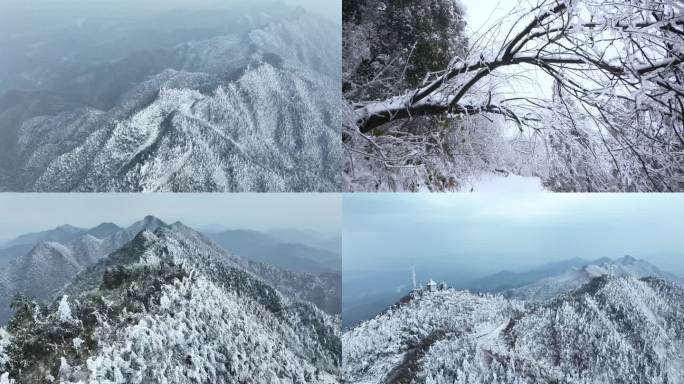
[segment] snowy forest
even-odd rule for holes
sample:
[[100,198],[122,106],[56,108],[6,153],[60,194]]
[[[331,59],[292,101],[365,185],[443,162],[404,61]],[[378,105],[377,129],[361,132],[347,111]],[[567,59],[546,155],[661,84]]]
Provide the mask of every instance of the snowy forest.
[[69,192],[114,192],[339,191],[341,186],[339,133],[340,23],[280,0],[122,1],[45,0],[27,1],[7,0],[0,11],[0,181],[0,191]]
[[428,283],[428,287],[416,289],[379,315],[354,327],[342,335],[343,360],[342,379],[343,383],[508,384],[551,384],[628,383],[671,384],[684,382],[682,350],[684,325],[680,319],[684,309],[684,291],[680,283],[666,279],[645,277],[599,275],[593,278],[584,285],[539,303],[489,294],[478,294]]
[[[243,245],[238,255],[232,251],[240,241],[259,248],[258,259],[264,259],[265,248],[271,251],[270,258],[291,259],[305,254],[326,261],[322,256],[332,253],[297,244],[263,247],[253,239],[266,234],[237,231],[213,235],[221,245],[180,222],[168,224],[153,216],[148,216],[125,228],[106,222],[90,229],[64,225],[51,230],[21,235],[0,249],[0,384],[73,383],[145,384],[151,383],[337,383],[341,361],[339,302],[340,291],[339,258],[335,267],[329,260],[323,273],[320,266],[317,273],[293,270],[295,263],[287,270],[257,260],[257,252]],[[286,234],[281,232],[270,235],[284,241]],[[288,231],[290,240],[297,231]]]
[[515,189],[516,180],[537,179],[541,189],[553,191],[684,191],[684,6],[676,0],[544,0],[528,2],[499,2],[510,12],[484,26],[468,24],[468,7],[478,7],[476,2],[445,0],[344,0],[343,5],[343,97],[342,126],[344,190],[351,191],[478,191],[480,178],[502,179],[498,189]]

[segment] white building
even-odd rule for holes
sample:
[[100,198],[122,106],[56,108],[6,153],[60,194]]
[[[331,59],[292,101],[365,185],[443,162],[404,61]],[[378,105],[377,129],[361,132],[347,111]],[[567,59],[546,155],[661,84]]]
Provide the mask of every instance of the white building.
[[431,279],[430,279],[428,283],[427,282],[427,287],[428,291],[432,292],[437,291],[437,283]]

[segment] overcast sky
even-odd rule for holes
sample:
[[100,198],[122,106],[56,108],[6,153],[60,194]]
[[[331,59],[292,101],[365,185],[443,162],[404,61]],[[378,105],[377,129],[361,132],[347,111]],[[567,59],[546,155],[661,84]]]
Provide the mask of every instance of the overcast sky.
[[154,215],[169,223],[180,220],[187,225],[199,229],[212,227],[229,229],[236,228],[263,230],[280,228],[312,229],[332,235],[339,234],[341,225],[340,196],[335,194],[251,194],[247,193],[225,194],[104,194],[100,193],[84,194],[31,194],[27,193],[11,194],[0,194],[0,241],[5,241],[27,232],[49,229],[65,224],[83,227],[91,227],[106,221],[126,226],[148,215]]
[[[169,9],[207,9],[219,7],[224,8],[236,3],[243,5],[246,1],[251,1],[252,4],[261,3],[268,3],[280,1],[293,6],[298,6],[323,16],[341,25],[341,0],[122,0],[115,2],[108,0],[33,0],[29,1],[23,0],[0,0],[0,8],[12,10],[22,9],[39,10],[50,10],[69,9],[75,13],[84,8],[93,9],[110,9],[114,3],[119,11],[129,11]],[[107,7],[101,5],[106,3]]]
[[547,262],[577,257],[596,259],[602,257],[616,258],[628,254],[651,262],[662,269],[684,276],[684,249],[682,239],[684,232],[684,194],[364,194],[348,194],[343,196],[343,266],[345,270],[407,269],[411,266],[432,263],[462,265],[488,274],[506,269],[521,271]]

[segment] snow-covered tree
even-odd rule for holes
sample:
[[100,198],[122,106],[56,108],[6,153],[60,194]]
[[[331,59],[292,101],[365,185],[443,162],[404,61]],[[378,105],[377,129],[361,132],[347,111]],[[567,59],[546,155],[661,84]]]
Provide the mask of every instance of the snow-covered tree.
[[[475,38],[462,56],[455,56],[438,71],[426,72],[421,86],[366,98],[347,93],[343,138],[348,154],[346,169],[348,188],[360,185],[372,188],[373,184],[363,180],[364,176],[376,182],[376,189],[382,188],[383,168],[408,169],[416,168],[431,169],[420,158],[428,157],[433,150],[444,148],[444,135],[455,136],[456,141],[465,139],[458,129],[439,136],[434,120],[424,129],[414,129],[421,116],[439,116],[442,121],[467,120],[463,123],[469,127],[471,115],[481,115],[502,127],[496,115],[523,130],[536,132],[534,146],[543,145],[548,159],[546,167],[532,171],[543,175],[551,188],[561,190],[682,190],[684,131],[684,93],[682,89],[684,53],[684,28],[681,5],[672,0],[634,0],[615,2],[604,0],[542,0],[530,9],[515,10],[509,16],[509,21],[499,23]],[[534,68],[555,79],[558,98],[546,100],[528,97],[511,97],[496,93],[499,88],[526,68]],[[446,163],[455,163],[449,152],[436,156]],[[403,182],[409,176],[391,172]],[[488,153],[496,150],[497,146],[488,148]],[[361,176],[353,174],[361,167]]]

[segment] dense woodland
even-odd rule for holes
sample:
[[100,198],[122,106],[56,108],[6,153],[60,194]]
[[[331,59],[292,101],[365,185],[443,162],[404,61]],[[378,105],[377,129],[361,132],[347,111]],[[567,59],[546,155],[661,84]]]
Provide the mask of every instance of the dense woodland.
[[[483,174],[535,176],[541,179],[545,188],[554,191],[678,191],[684,189],[684,27],[681,4],[671,0],[631,0],[617,3],[601,0],[540,0],[535,7],[519,5],[489,30],[467,25],[467,11],[457,2],[449,0],[356,0],[343,2],[343,141],[345,152],[344,178],[346,190],[464,190],[471,179]],[[513,95],[505,91],[510,84],[540,87],[529,71],[545,75],[550,84],[542,93],[548,96]]]

